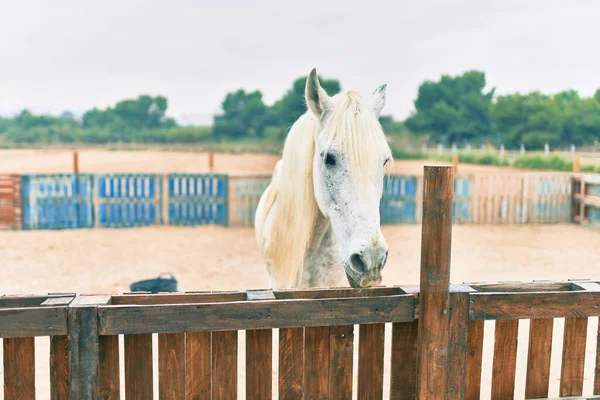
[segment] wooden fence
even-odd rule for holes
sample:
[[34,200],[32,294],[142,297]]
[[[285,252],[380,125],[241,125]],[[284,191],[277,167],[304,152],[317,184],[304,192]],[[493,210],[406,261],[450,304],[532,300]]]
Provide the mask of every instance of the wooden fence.
[[577,174],[572,177],[572,218],[573,222],[600,228],[600,175]]
[[19,175],[9,174],[10,175],[0,174],[0,230],[7,229],[21,229],[21,181]]
[[[481,394],[484,321],[495,320],[495,338],[491,384],[492,399],[515,399],[514,393],[519,319],[530,320],[525,398],[548,398],[550,360],[554,318],[565,318],[559,396],[582,396],[588,318],[600,316],[600,283],[588,281],[453,285],[449,283],[453,185],[452,170],[447,167],[428,167],[425,174],[420,285],[363,289],[253,290],[242,292],[204,292],[147,295],[139,293],[112,296],[60,294],[36,297],[0,297],[0,333],[4,348],[4,399],[34,399],[35,383],[35,336],[50,336],[49,361],[52,399],[121,399],[150,399],[154,397],[153,368],[157,363],[159,399],[236,399],[239,393],[238,364],[245,364],[245,399],[349,399],[355,396],[359,399],[479,399]],[[592,394],[600,396],[600,350],[598,345]],[[385,358],[386,324],[392,324],[389,358]],[[123,334],[124,377],[121,381],[119,336]],[[237,337],[245,335],[245,353],[239,353]],[[153,334],[157,334],[158,358],[153,355]],[[389,377],[384,379],[385,360],[389,362]],[[273,366],[273,351],[278,355]]]

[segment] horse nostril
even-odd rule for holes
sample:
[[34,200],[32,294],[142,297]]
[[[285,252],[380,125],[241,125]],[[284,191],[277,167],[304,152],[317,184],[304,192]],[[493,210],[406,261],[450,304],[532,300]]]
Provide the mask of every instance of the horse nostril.
[[362,254],[354,253],[350,258],[350,262],[351,266],[355,271],[363,273],[367,271],[367,267],[361,255]]
[[380,260],[379,268],[383,269],[383,268],[386,264],[388,257],[389,250],[387,250],[384,255],[381,261]]

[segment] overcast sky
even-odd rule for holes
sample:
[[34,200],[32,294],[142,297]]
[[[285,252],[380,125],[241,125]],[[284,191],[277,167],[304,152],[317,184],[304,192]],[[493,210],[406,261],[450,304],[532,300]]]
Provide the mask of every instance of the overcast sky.
[[307,74],[314,65],[321,76],[339,78],[344,89],[355,89],[366,95],[381,84],[388,83],[388,101],[384,112],[401,119],[411,112],[419,83],[427,79],[437,80],[443,74],[458,74],[470,69],[484,70],[488,86],[497,88],[497,93],[539,91],[552,92],[572,88],[587,96],[600,87],[600,0],[509,0],[317,1],[199,0],[132,1],[0,0],[0,115],[7,115],[26,107],[33,111],[59,113],[65,109],[80,113],[94,106],[103,107],[142,93],[165,95],[169,101],[169,114],[182,122],[209,123],[226,92],[240,88],[262,90],[267,105],[280,97],[296,77]]

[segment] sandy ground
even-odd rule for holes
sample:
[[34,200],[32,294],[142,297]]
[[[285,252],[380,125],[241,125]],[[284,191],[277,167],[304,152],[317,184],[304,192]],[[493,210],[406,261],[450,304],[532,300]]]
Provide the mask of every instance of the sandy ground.
[[[70,291],[83,293],[127,291],[131,281],[157,276],[160,272],[172,272],[178,280],[181,291],[261,288],[266,287],[268,280],[255,242],[252,228],[224,228],[211,226],[195,228],[156,227],[113,230],[102,229],[49,232],[45,231],[0,232],[0,294],[40,294],[59,291]],[[452,282],[583,278],[600,279],[600,233],[572,225],[524,226],[455,226],[452,247]],[[390,246],[390,256],[383,284],[388,285],[419,283],[420,225],[384,227],[384,233]],[[37,338],[36,343],[36,372],[38,399],[48,399],[48,338]],[[528,330],[528,321],[521,321],[515,398],[523,398]],[[491,354],[493,347],[493,322],[486,324],[483,368],[482,399],[490,398]],[[552,356],[551,397],[558,397],[558,382],[562,343],[562,319],[555,324],[554,348]],[[591,394],[594,356],[596,349],[597,318],[590,318],[584,394]],[[239,391],[242,399],[244,391],[244,333],[240,331]],[[387,327],[386,360],[389,356],[390,331]],[[389,383],[389,365],[384,376],[386,387]],[[155,367],[155,385],[157,394],[157,371]],[[123,373],[123,357],[121,353],[121,373]],[[157,352],[155,336],[155,356]]]
[[[79,150],[79,164],[80,172],[108,173],[125,172],[167,173],[174,172],[200,173],[208,171],[208,155],[204,153],[148,150],[143,151]],[[72,151],[48,149],[50,150],[0,150],[0,173],[65,173],[73,171],[73,160]],[[271,173],[279,156],[267,154],[234,154],[220,153],[215,155],[214,164],[215,172],[231,172],[238,171]],[[444,164],[436,161],[403,160],[395,162],[395,172],[400,174],[419,175],[423,173],[423,164]],[[459,171],[463,173],[483,172],[488,173],[495,173],[511,171],[516,169],[501,167],[470,165],[460,165]]]

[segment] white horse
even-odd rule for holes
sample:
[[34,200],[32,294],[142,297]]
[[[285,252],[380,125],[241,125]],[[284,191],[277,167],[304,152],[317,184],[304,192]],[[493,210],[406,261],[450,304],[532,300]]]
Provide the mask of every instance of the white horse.
[[271,288],[333,287],[343,285],[344,272],[351,287],[361,288],[379,285],[381,281],[381,272],[387,261],[388,247],[381,231],[379,207],[382,194],[386,169],[392,166],[392,155],[378,117],[385,103],[386,84],[374,90],[371,104],[367,104],[356,91],[348,91],[331,97],[321,88],[315,68],[307,78],[305,93],[308,111],[293,124],[285,143],[282,158],[275,166],[272,181],[260,198],[255,218],[255,233],[271,279]]

